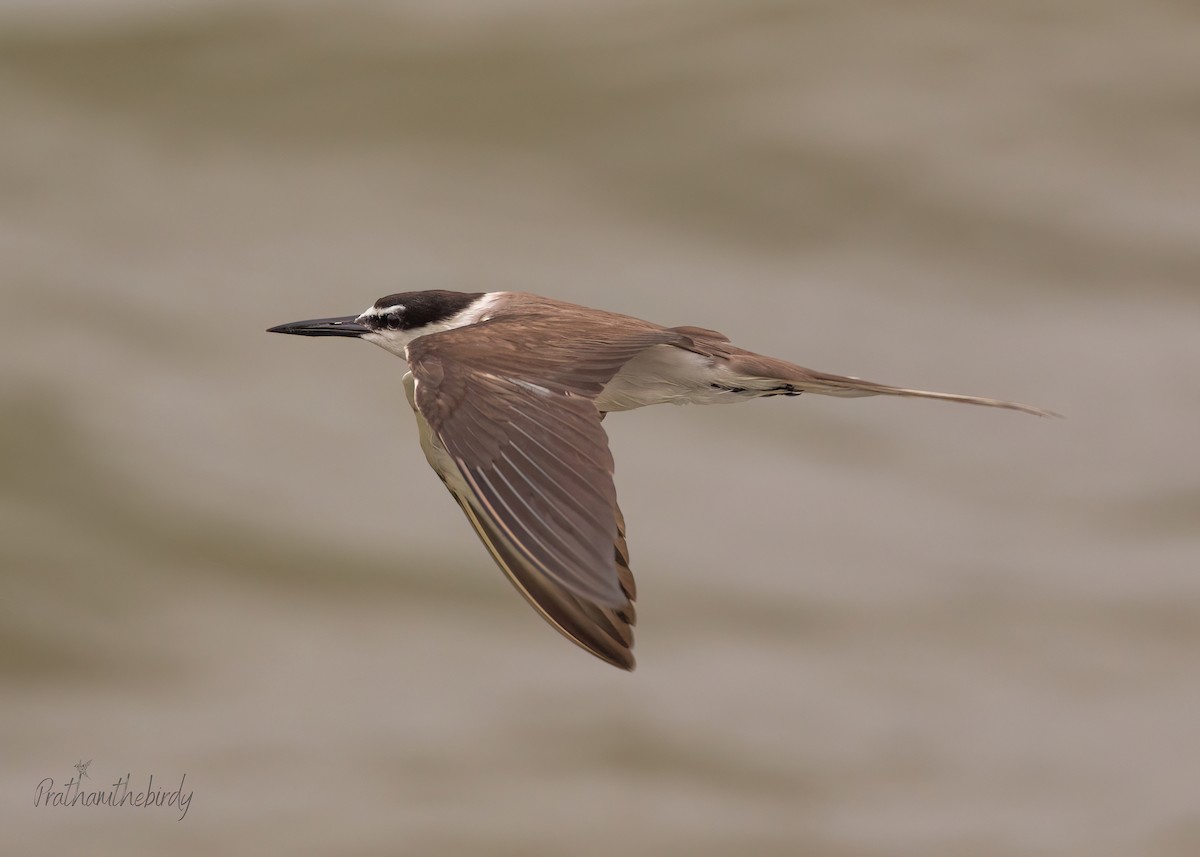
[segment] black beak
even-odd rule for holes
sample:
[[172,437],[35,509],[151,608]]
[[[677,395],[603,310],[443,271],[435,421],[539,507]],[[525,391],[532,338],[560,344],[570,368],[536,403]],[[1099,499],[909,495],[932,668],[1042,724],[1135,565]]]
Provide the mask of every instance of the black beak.
[[309,336],[326,336],[359,337],[364,334],[370,332],[370,328],[358,322],[356,316],[306,320],[284,324],[268,329],[269,332]]

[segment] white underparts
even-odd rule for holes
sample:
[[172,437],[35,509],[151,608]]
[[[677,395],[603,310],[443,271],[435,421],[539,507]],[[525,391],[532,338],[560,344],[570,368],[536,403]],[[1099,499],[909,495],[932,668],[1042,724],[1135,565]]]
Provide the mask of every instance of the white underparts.
[[738,402],[762,393],[766,388],[763,379],[748,379],[735,376],[726,369],[724,362],[670,345],[660,345],[649,348],[628,362],[606,386],[596,400],[597,407],[604,412],[627,410],[654,404],[722,404]]

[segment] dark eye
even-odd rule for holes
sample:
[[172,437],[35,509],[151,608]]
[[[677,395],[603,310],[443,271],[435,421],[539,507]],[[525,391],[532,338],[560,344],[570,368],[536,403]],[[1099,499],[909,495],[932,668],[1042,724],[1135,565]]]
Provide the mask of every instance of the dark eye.
[[395,313],[386,315],[386,325],[389,329],[396,330],[401,327],[401,321],[399,315]]

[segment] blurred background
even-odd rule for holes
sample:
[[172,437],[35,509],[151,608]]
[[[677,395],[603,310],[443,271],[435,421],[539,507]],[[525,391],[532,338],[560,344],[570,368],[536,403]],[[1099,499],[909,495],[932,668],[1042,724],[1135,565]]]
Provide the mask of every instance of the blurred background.
[[[1200,326],[1200,14],[1190,3],[1015,0],[996,4],[715,0],[362,2],[4,0],[0,5],[0,383],[3,538],[0,544],[1,820],[7,853],[382,855],[1194,855],[1200,852]],[[1064,412],[1064,421],[911,400],[776,399],[728,409],[651,408],[607,420],[639,586],[638,672],[627,675],[588,657],[542,623],[499,574],[420,454],[396,359],[364,344],[267,336],[268,325],[358,311],[390,291],[523,289],[662,322],[716,327],[744,346],[820,369],[898,384],[1016,399]],[[43,777],[65,783],[87,759],[92,789],[124,776],[194,791],[189,811],[33,807]]]

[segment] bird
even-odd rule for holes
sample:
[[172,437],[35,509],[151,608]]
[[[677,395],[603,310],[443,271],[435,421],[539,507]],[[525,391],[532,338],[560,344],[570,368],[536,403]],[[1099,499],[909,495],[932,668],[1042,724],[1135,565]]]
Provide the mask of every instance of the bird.
[[424,454],[501,570],[532,607],[563,636],[610,665],[633,671],[636,589],[626,537],[626,525],[616,496],[613,459],[602,423],[607,414],[657,404],[731,404],[761,398],[809,393],[845,397],[884,395],[942,400],[1051,416],[1055,413],[1011,401],[898,387],[818,371],[739,348],[718,331],[692,326],[667,327],[634,317],[517,291],[459,292],[439,289],[396,293],[380,298],[359,315],[297,321],[269,328],[269,333],[364,339],[407,361],[403,387],[415,415]]

